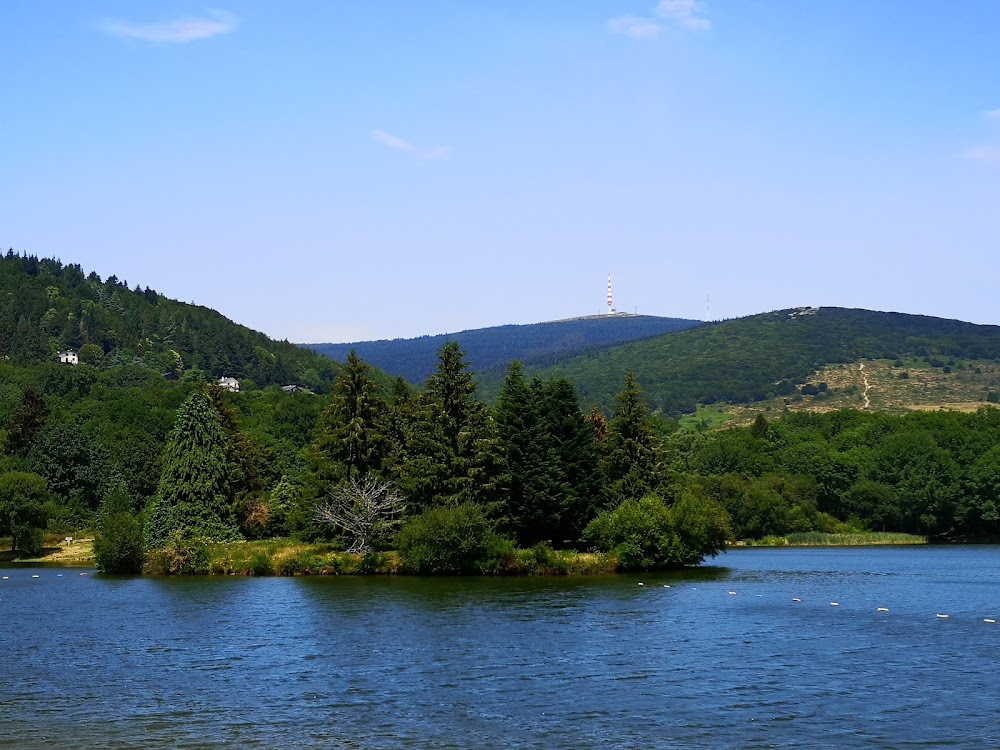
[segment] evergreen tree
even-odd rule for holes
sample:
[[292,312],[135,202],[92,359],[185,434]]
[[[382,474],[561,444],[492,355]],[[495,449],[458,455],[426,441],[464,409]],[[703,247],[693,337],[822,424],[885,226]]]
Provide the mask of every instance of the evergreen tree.
[[494,416],[499,442],[502,447],[504,463],[501,485],[505,503],[505,525],[521,546],[530,546],[540,541],[553,541],[559,529],[561,499],[567,494],[564,475],[555,446],[555,439],[545,413],[545,388],[537,378],[529,384],[524,380],[522,363],[514,362],[510,367],[494,410]]
[[352,349],[334,385],[329,404],[320,419],[319,437],[314,446],[317,474],[323,478],[334,481],[359,479],[380,470],[386,446],[379,430],[385,407],[377,395],[378,385],[369,377],[369,368]]
[[559,505],[559,524],[553,540],[557,542],[578,540],[583,530],[603,504],[603,483],[594,431],[581,410],[575,387],[567,379],[559,378],[548,381],[542,407],[545,421],[554,446],[557,464],[561,470],[564,489]]
[[609,493],[613,502],[619,502],[626,499],[638,499],[657,488],[657,461],[659,448],[652,428],[649,422],[649,411],[631,370],[626,375],[623,389],[617,396],[617,405],[609,424],[608,438],[604,446],[603,468],[605,476],[609,483]]
[[408,408],[411,417],[405,427],[402,444],[396,448],[393,472],[397,485],[407,498],[409,507],[415,512],[440,504],[455,504],[470,500],[491,505],[497,500],[502,457],[488,410],[475,396],[476,387],[458,344],[451,341],[439,352],[437,370],[428,380],[425,391]]
[[150,505],[146,526],[146,542],[152,547],[161,547],[174,532],[220,540],[234,540],[239,536],[231,509],[230,485],[227,474],[226,437],[218,414],[206,392],[196,392],[189,397],[179,410],[164,451],[163,469],[157,493]]

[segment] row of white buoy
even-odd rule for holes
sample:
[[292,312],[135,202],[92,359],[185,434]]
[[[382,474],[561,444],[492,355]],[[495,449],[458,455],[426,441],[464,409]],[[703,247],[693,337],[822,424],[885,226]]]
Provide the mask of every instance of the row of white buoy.
[[[935,618],[942,619],[950,619],[950,615],[945,613],[937,613]],[[994,618],[984,618],[982,622],[990,624],[996,624],[997,620]],[[875,611],[886,613],[890,611],[888,607],[877,607]],[[829,606],[836,607],[840,606],[840,603],[835,601],[831,601]],[[729,589],[728,594],[733,596],[737,595],[737,592]],[[792,598],[792,602],[799,603],[803,600],[797,598]],[[642,582],[638,582],[638,586],[642,587],[646,585]],[[670,588],[670,585],[664,584],[663,588]],[[757,597],[762,597],[762,595],[758,593]]]
[[[41,578],[39,574],[32,574],[30,578],[35,579]],[[10,576],[4,574],[0,579],[1,580],[9,580]],[[81,572],[78,576],[88,576],[88,572]],[[64,577],[64,573],[57,573],[54,577]]]

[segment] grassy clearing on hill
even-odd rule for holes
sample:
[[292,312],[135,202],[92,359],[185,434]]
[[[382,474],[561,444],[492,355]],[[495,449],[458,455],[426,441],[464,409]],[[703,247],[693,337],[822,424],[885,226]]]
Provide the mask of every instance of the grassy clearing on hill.
[[[987,404],[986,397],[992,391],[1000,391],[1000,364],[987,360],[942,360],[943,365],[933,366],[925,359],[910,359],[899,362],[889,360],[864,360],[864,371],[859,366],[861,362],[828,366],[817,371],[807,379],[807,384],[827,383],[827,391],[816,396],[798,395],[772,398],[752,404],[711,407],[713,412],[728,414],[732,419],[728,422],[717,420],[708,427],[747,425],[759,414],[772,419],[787,411],[807,411],[824,412],[847,408],[864,408],[865,377],[868,383],[869,411],[899,414],[921,410],[944,410],[972,412]],[[687,418],[697,425],[698,413]]]

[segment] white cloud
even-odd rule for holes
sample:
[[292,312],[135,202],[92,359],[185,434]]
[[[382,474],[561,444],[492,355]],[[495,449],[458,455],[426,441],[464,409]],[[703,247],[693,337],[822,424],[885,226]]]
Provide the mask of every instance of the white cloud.
[[410,155],[421,160],[439,160],[447,158],[451,152],[451,148],[446,146],[424,147],[419,147],[404,139],[381,130],[373,130],[371,136],[374,140],[390,148]]
[[711,28],[711,21],[703,16],[697,15],[703,11],[703,5],[695,0],[660,0],[654,12],[657,17],[670,21],[684,28],[699,30],[707,30]]
[[214,10],[209,12],[203,17],[191,17],[156,23],[137,23],[115,19],[105,19],[98,24],[98,28],[109,35],[158,43],[184,43],[203,39],[207,39],[233,31],[237,23],[235,16],[225,11]]
[[608,20],[607,27],[609,32],[641,40],[653,39],[659,35],[662,30],[661,21],[681,28],[693,30],[707,30],[711,28],[711,21],[703,15],[703,4],[695,0],[660,0],[652,11],[652,17],[645,17],[628,15]]
[[661,30],[660,25],[650,19],[632,16],[625,16],[620,18],[610,19],[607,23],[608,30],[612,33],[624,35],[636,39],[649,39],[654,38],[660,34]]
[[1000,147],[990,147],[978,147],[968,149],[961,154],[962,158],[986,164],[995,164],[1000,165]]
[[1000,109],[987,110],[989,111],[984,112],[984,117],[991,120],[996,120],[1000,121]]

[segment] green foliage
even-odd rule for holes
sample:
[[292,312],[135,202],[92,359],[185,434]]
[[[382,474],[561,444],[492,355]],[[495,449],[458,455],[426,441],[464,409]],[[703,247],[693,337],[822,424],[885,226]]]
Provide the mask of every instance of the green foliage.
[[219,416],[207,394],[195,392],[185,403],[179,411],[165,450],[163,471],[156,496],[150,505],[146,525],[146,538],[151,547],[160,547],[175,533],[219,540],[232,540],[239,536],[232,510],[226,456],[226,438]]
[[168,536],[162,545],[150,552],[146,566],[147,572],[156,575],[207,575],[211,569],[211,559],[209,549],[209,541],[204,538],[188,535],[179,529]]
[[659,444],[654,435],[648,408],[633,374],[630,370],[626,375],[623,389],[617,396],[617,404],[609,424],[608,438],[603,445],[604,452],[602,464],[603,472],[608,484],[608,493],[613,500],[635,499],[655,490],[659,483],[658,473]]
[[11,552],[18,552],[25,556],[37,555],[42,549],[43,531],[48,513],[47,504],[51,497],[44,478],[31,473],[13,471],[0,474],[0,537],[11,536]]
[[452,506],[433,507],[412,518],[402,527],[397,542],[397,547],[404,569],[413,573],[425,575],[460,574],[476,574],[502,570],[505,559],[513,554],[513,547],[509,541],[498,535],[482,506],[471,501]]
[[[697,405],[710,405],[718,402],[751,403],[788,392],[824,365],[854,362],[864,359],[888,359],[933,354],[939,357],[1000,360],[1000,327],[978,325],[929,317],[837,308],[819,308],[806,314],[796,310],[784,310],[699,327],[554,360],[546,366],[528,366],[526,375],[565,377],[574,383],[585,402],[612,409],[621,380],[630,369],[641,384],[652,409],[671,414],[693,413]],[[502,373],[487,373],[483,380],[484,393],[497,392]]]
[[600,550],[613,553],[623,570],[643,570],[676,568],[700,563],[706,555],[714,555],[723,550],[729,533],[725,512],[715,504],[691,493],[670,508],[658,495],[648,495],[638,500],[631,499],[623,501],[617,508],[603,512],[589,524],[584,536]]
[[134,503],[128,492],[126,485],[120,480],[113,483],[101,503],[93,549],[97,569],[107,573],[122,574],[141,573],[145,560],[145,547],[142,521],[134,515]]
[[391,452],[392,478],[413,510],[418,511],[437,505],[476,502],[491,505],[497,501],[502,470],[502,455],[488,409],[475,396],[476,386],[458,344],[448,343],[439,354],[438,368],[428,381],[424,392],[417,398],[403,406],[405,416],[399,437]]
[[17,455],[26,456],[33,446],[34,440],[45,424],[48,414],[48,408],[41,394],[31,387],[26,387],[23,392],[20,404],[10,415],[6,422],[6,449]]
[[[258,386],[289,384],[311,371],[314,386],[324,390],[337,374],[337,365],[312,351],[269,339],[264,335],[235,324],[213,310],[169,299],[148,288],[143,291],[133,290],[113,276],[103,282],[96,274],[85,275],[80,266],[50,259],[10,253],[0,257],[0,359],[20,365],[52,360],[55,350],[72,349],[78,351],[82,363],[108,369],[125,366],[146,368],[154,377],[191,369],[203,371],[211,381],[223,375],[253,380]],[[80,369],[64,366],[67,371]]]

